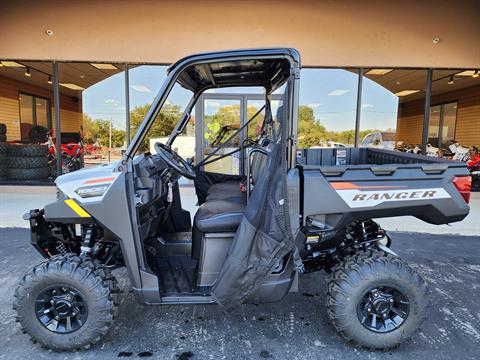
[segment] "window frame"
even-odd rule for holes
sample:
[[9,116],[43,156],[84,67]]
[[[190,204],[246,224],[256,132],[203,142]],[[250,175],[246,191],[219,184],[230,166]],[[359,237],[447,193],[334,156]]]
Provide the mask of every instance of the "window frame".
[[432,103],[431,102],[429,112],[434,107],[439,106],[440,108],[439,120],[438,131],[437,142],[438,140],[438,147],[440,148],[444,146],[443,141],[443,130],[445,109],[445,105],[456,104],[455,113],[455,124],[453,134],[453,140],[457,139],[456,138],[456,135],[458,115],[458,99],[454,99],[456,100],[452,100],[441,102]]
[[23,95],[32,97],[32,126],[38,126],[37,122],[37,118],[36,99],[41,99],[47,101],[47,128],[51,130],[53,125],[52,121],[51,100],[49,97],[40,96],[35,94],[22,91],[18,91],[18,96],[19,116],[20,124],[22,124],[21,110],[21,106],[20,97]]

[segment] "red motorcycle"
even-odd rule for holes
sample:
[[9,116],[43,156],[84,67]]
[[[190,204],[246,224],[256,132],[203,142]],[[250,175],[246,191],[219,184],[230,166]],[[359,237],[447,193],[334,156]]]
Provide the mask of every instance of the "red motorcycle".
[[[78,170],[84,167],[84,148],[81,133],[61,133],[61,147],[62,169],[62,173],[66,173]],[[49,153],[49,162],[52,174],[54,177],[56,174],[56,162],[57,156],[53,130],[51,130],[41,126],[34,126],[30,132],[30,139],[32,143],[46,144],[48,145]]]
[[474,191],[480,191],[480,152],[478,148],[474,147],[471,150],[470,160],[467,163],[467,167],[471,174],[472,178],[472,183],[471,190]]

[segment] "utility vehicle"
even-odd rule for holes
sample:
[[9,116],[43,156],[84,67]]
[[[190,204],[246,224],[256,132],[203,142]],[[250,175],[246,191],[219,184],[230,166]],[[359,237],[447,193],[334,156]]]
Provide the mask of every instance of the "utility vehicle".
[[[112,269],[126,266],[137,302],[149,305],[180,304],[217,304],[228,310],[246,302],[274,302],[299,289],[299,275],[324,269],[329,275],[326,299],[327,312],[335,328],[347,339],[369,348],[389,348],[412,336],[426,314],[427,292],[423,279],[390,249],[391,238],[372,218],[411,215],[436,225],[462,220],[469,213],[470,178],[465,164],[379,149],[361,148],[331,148],[296,151],[297,119],[301,58],[295,49],[277,48],[206,53],[187,57],[170,66],[166,80],[121,161],[60,176],[57,180],[58,199],[41,210],[35,209],[24,215],[31,225],[31,243],[46,259],[23,277],[15,293],[14,308],[23,331],[45,347],[56,350],[87,348],[101,339],[112,324],[119,293]],[[263,88],[265,105],[203,159],[184,160],[174,150],[176,138],[184,134],[193,109],[202,93],[210,89],[240,86]],[[176,89],[187,90],[191,95],[167,142],[155,144],[156,155],[144,152],[151,128],[171,109]],[[181,176],[194,181],[199,207],[191,224],[190,213],[182,208],[178,181]],[[205,171],[208,164],[222,159],[233,152],[240,153],[240,175],[222,174]],[[264,117],[254,136],[248,136],[247,126]],[[233,143],[242,145],[221,156],[215,156]],[[276,111],[270,99],[280,93]]]

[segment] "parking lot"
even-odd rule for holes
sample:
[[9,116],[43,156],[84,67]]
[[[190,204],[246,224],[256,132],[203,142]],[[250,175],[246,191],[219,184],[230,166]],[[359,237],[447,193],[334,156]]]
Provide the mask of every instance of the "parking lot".
[[429,284],[431,293],[431,304],[426,322],[422,331],[414,339],[389,352],[370,352],[345,343],[336,333],[328,322],[324,307],[324,273],[307,274],[301,278],[301,289],[299,293],[289,295],[279,304],[245,305],[227,314],[214,305],[145,307],[137,304],[128,290],[128,283],[123,272],[118,273],[124,292],[124,296],[114,325],[106,338],[90,350],[74,354],[54,353],[44,350],[30,342],[15,322],[11,306],[13,294],[18,278],[42,259],[29,244],[29,234],[27,229],[1,228],[0,233],[0,280],[0,333],[0,358],[73,359],[153,358],[164,359],[346,359],[385,359],[423,359],[433,356],[437,359],[477,359],[480,343],[480,236],[436,235],[399,232],[392,233],[394,243],[392,248],[413,265],[422,274]]

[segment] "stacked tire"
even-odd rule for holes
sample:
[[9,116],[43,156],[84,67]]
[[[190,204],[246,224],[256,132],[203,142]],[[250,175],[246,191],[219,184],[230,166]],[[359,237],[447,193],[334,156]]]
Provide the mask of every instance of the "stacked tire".
[[6,180],[7,178],[7,164],[8,148],[8,144],[5,142],[0,142],[0,181]]
[[40,181],[48,179],[51,174],[50,168],[48,162],[48,145],[12,145],[8,146],[7,169],[8,180],[40,180]]
[[6,136],[7,129],[6,125],[2,123],[0,123],[0,143],[5,143],[7,140],[7,134]]

